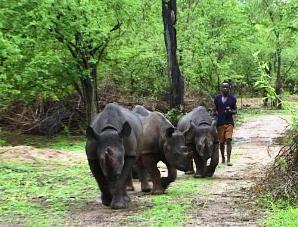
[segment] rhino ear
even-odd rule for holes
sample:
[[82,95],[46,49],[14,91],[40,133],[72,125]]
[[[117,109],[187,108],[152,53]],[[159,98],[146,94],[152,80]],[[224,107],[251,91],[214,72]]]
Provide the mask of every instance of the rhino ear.
[[190,144],[193,140],[194,136],[194,128],[192,127],[195,127],[191,125],[192,123],[191,121],[190,124],[189,128],[184,131],[183,134],[185,138],[186,144]]
[[125,122],[123,125],[121,132],[119,134],[120,138],[121,137],[127,136],[126,137],[130,135],[131,133],[131,127],[128,122]]
[[174,134],[175,128],[171,127],[170,127],[166,129],[166,137],[172,137],[173,132]]
[[86,130],[86,135],[87,139],[91,140],[95,140],[97,138],[95,133],[92,127],[88,126]]

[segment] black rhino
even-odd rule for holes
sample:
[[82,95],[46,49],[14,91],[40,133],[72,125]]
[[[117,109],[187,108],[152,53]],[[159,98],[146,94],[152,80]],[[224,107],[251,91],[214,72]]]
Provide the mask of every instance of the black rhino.
[[98,114],[92,122],[87,128],[86,133],[87,138],[86,151],[88,162],[92,173],[96,180],[101,192],[101,197],[103,205],[110,206],[114,209],[119,209],[126,208],[130,199],[129,198],[126,191],[126,183],[128,175],[131,173],[131,168],[135,162],[138,151],[141,149],[142,141],[142,125],[140,120],[137,116],[127,109],[115,103],[111,103],[106,105],[102,112]]
[[[188,113],[181,118],[178,123],[177,128],[184,133],[186,141],[187,146],[189,150],[193,151],[193,156],[196,167],[196,171],[194,177],[209,177],[213,176],[219,160],[219,143],[218,136],[216,128],[216,121],[212,119],[212,118],[204,106],[199,106]],[[207,166],[207,160],[210,159],[210,164],[211,165]]]
[[[186,171],[189,169],[189,164],[192,157],[192,154],[187,153],[187,148],[185,145],[185,139],[182,133],[178,130],[160,113],[156,111],[152,112],[143,107],[138,105],[133,110],[133,112],[139,115],[143,125],[143,146],[141,151],[138,155],[137,162],[136,162],[140,173],[139,177],[141,182],[141,187],[142,191],[150,191],[148,181],[148,177],[144,174],[144,170],[150,174],[153,185],[152,194],[162,194],[171,182],[175,180],[177,176],[177,170]],[[166,164],[168,171],[168,177],[162,177],[156,163],[160,161]]]

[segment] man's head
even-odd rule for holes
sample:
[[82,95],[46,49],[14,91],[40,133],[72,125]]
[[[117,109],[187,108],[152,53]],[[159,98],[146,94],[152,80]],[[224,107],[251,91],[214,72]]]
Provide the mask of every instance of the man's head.
[[221,86],[221,91],[223,95],[223,96],[227,96],[229,94],[230,90],[230,84],[227,82],[223,82]]

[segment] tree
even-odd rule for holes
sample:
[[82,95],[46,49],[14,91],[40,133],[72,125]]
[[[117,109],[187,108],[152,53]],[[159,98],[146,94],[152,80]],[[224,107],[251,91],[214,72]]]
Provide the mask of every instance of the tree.
[[170,107],[173,108],[182,109],[184,102],[184,81],[179,68],[176,51],[177,49],[176,30],[175,26],[177,18],[177,13],[176,0],[162,0],[162,14],[164,26],[164,34],[165,44],[167,52],[168,67],[168,71],[171,83],[170,84]]
[[197,90],[203,89],[212,94],[218,90],[221,82],[225,79],[231,79],[234,81],[242,81],[246,84],[246,77],[250,78],[254,69],[250,64],[254,64],[252,57],[253,51],[247,48],[251,46],[247,36],[251,35],[250,28],[243,10],[243,5],[234,0],[203,0],[199,1],[191,0],[179,1],[179,6],[178,36],[179,44],[179,56],[182,60],[181,69],[187,86]]
[[[113,37],[113,33],[121,28],[122,23],[120,8],[123,3],[122,1],[93,1],[86,0],[84,1],[68,1],[67,5],[59,1],[52,3],[48,11],[50,19],[50,30],[59,42],[68,49],[74,59],[77,68],[80,73],[79,82],[74,81],[74,85],[76,89],[82,97],[86,106],[87,122],[90,123],[95,114],[99,112],[97,92],[98,92],[98,79],[97,70],[99,63],[103,58],[107,47]],[[108,21],[104,19],[108,17]]]
[[[34,92],[35,98],[41,98],[58,95],[60,93],[66,94],[68,89],[64,89],[70,85],[74,87],[82,97],[86,108],[87,122],[89,123],[94,115],[99,111],[97,104],[98,99],[97,94],[98,77],[97,72],[100,63],[106,55],[108,45],[116,37],[122,36],[120,30],[126,17],[130,13],[126,9],[127,4],[125,0],[107,1],[83,0],[79,1],[73,0],[66,1],[46,0],[38,2],[31,0],[23,0],[17,3],[13,1],[4,1],[4,5],[1,16],[3,20],[2,28],[6,29],[5,40],[14,40],[13,44],[20,50],[22,56],[19,60],[11,73],[10,83],[23,95]],[[4,61],[5,73],[9,72],[9,61]],[[57,85],[57,90],[53,88]],[[53,93],[49,93],[52,88]]]
[[[297,7],[298,9],[297,1],[295,0],[286,1],[280,0],[253,0],[248,2],[250,3],[254,22],[258,26],[262,26],[264,31],[265,29],[269,35],[267,41],[270,45],[269,44],[270,51],[267,57],[267,61],[269,66],[269,70],[268,74],[274,76],[275,80],[275,87],[276,99],[275,104],[278,109],[282,108],[282,99],[281,99],[283,84],[285,80],[285,76],[288,72],[289,66],[287,67],[285,62],[283,58],[283,53],[286,49],[291,47],[296,42],[294,33],[297,33],[297,23],[295,22]],[[290,62],[290,65],[294,64]]]

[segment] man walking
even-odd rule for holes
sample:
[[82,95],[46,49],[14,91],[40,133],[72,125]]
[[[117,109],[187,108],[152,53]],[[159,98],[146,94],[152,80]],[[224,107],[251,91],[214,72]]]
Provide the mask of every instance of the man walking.
[[217,116],[217,129],[219,138],[221,155],[222,157],[222,163],[226,163],[225,154],[225,145],[226,143],[227,159],[227,166],[231,166],[232,137],[233,133],[234,123],[233,115],[237,113],[236,98],[236,97],[231,94],[230,93],[230,84],[226,81],[222,83],[221,88],[221,94],[217,95],[214,99],[215,108],[215,112]]

